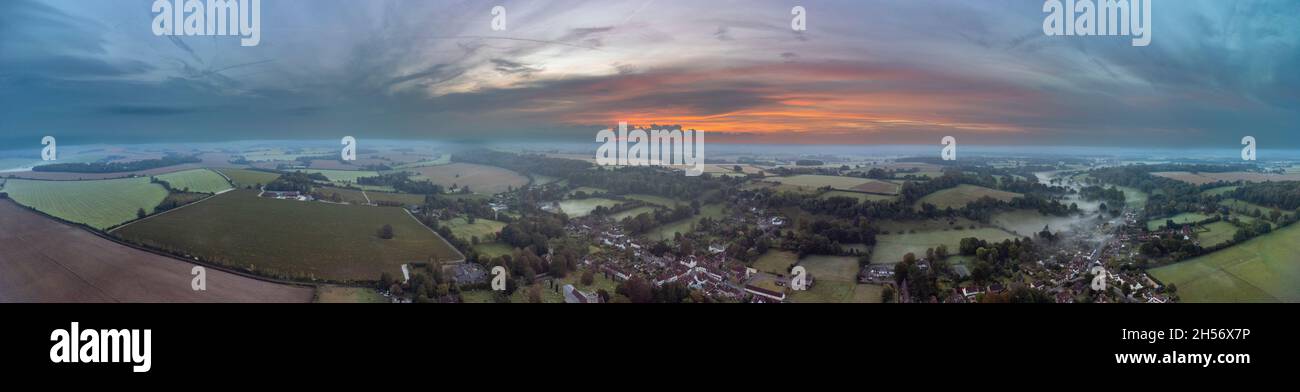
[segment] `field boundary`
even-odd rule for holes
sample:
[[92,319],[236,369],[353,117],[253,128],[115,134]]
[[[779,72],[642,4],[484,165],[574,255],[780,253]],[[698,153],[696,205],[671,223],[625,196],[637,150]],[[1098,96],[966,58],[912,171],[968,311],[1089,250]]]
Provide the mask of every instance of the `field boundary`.
[[106,229],[105,233],[111,234],[113,232],[133,224],[151,219],[155,217],[159,216],[191,206],[208,200],[219,195],[238,189],[239,188],[231,188],[213,194],[200,200],[158,213],[145,216],[144,218],[137,219]]
[[449,246],[459,256],[459,260],[455,260],[447,262],[456,264],[465,263],[467,260],[464,254],[443,237],[435,230],[426,225],[413,215],[410,211],[405,208],[401,209],[420,226],[424,227]]

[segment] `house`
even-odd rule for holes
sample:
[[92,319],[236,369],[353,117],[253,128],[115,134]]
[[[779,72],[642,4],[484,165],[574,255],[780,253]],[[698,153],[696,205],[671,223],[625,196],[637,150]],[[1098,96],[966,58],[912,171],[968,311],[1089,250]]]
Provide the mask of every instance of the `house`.
[[562,290],[566,303],[599,303],[600,301],[598,296],[593,293],[587,293],[577,289],[572,284],[567,284],[562,287]]

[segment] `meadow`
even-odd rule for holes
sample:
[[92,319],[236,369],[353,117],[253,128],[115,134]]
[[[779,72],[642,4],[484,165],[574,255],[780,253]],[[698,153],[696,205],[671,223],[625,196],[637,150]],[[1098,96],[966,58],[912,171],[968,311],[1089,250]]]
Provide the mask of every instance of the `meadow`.
[[1174,264],[1150,270],[1151,274],[1165,284],[1174,284],[1182,301],[1187,302],[1300,302],[1300,229],[1300,225],[1292,225],[1271,233],[1219,251]]
[[919,257],[924,257],[927,248],[934,248],[941,244],[947,245],[950,255],[958,252],[961,238],[974,237],[989,241],[1001,241],[1018,237],[1004,230],[993,228],[978,228],[976,229],[937,231],[918,231],[917,233],[877,235],[877,243],[874,247],[871,259],[873,264],[888,264],[902,261],[906,253],[913,253]]
[[412,179],[421,180],[428,180],[435,184],[441,185],[449,189],[453,186],[469,188],[471,192],[487,194],[496,194],[523,187],[529,183],[529,179],[525,176],[507,169],[491,166],[463,163],[451,163],[442,165],[420,167],[407,170],[416,174]]
[[965,184],[956,187],[941,190],[930,194],[923,197],[917,201],[914,207],[918,209],[924,204],[931,204],[942,210],[948,208],[958,209],[963,207],[972,202],[988,197],[1003,201],[1009,201],[1017,197],[1021,197],[1021,194],[997,190],[989,188]]
[[1199,185],[1221,181],[1232,182],[1238,181],[1255,182],[1288,181],[1300,181],[1300,174],[1294,173],[1282,174],[1247,172],[1226,172],[1218,173],[1202,172],[1198,173],[1184,172],[1153,172],[1152,175],[1168,178],[1189,183],[1195,185]]
[[570,217],[581,217],[589,215],[599,206],[612,207],[621,203],[615,200],[600,198],[587,198],[585,199],[574,199],[564,200],[559,202],[560,210]]
[[663,225],[646,234],[646,238],[654,241],[665,240],[673,240],[678,232],[686,234],[694,230],[694,225],[705,217],[720,218],[723,213],[723,206],[720,204],[702,205],[700,214],[692,217]]
[[18,203],[70,222],[82,223],[97,229],[106,229],[137,218],[138,210],[143,209],[148,214],[167,196],[167,192],[161,185],[152,183],[145,177],[109,180],[57,181],[10,179],[6,181],[2,190]]
[[892,196],[837,190],[834,190],[825,192],[818,198],[827,199],[834,197],[847,197],[856,199],[858,202],[879,201],[891,201],[897,199],[897,196]]
[[[1151,220],[1146,223],[1148,230],[1158,230],[1166,225],[1167,220],[1173,220],[1176,225],[1194,224],[1195,223],[1210,218],[1210,216],[1199,213],[1192,213],[1181,213],[1174,216],[1154,219]],[[1173,229],[1179,228],[1178,226]]]
[[[451,261],[464,258],[456,250],[400,208],[343,205],[259,198],[256,191],[238,190],[215,196],[203,202],[135,223],[114,232],[119,237],[153,247],[197,256],[209,261],[265,275],[297,279],[321,279],[337,281],[374,280],[384,271],[398,277],[401,264],[414,262]],[[381,239],[376,232],[385,224],[393,226],[395,236],[391,239]]]
[[213,194],[227,190],[232,188],[232,185],[221,175],[209,169],[195,169],[165,174],[156,176],[157,179],[167,182],[173,190],[200,193],[208,193]]
[[1198,238],[1199,242],[1202,247],[1212,247],[1232,240],[1235,234],[1239,230],[1236,225],[1226,222],[1220,221],[1205,225],[1205,229],[1210,230],[1207,232],[1202,232],[1198,233]]
[[670,208],[676,207],[678,205],[685,205],[690,203],[688,203],[661,196],[640,194],[631,194],[623,196],[628,199],[643,201],[647,203]]
[[637,216],[643,213],[653,214],[656,208],[649,206],[641,206],[624,211],[613,214],[609,216],[612,220],[616,221],[621,221],[626,218],[633,217]]
[[758,258],[751,266],[759,271],[777,275],[788,275],[791,266],[798,262],[798,256],[795,252],[771,249]]
[[458,217],[451,219],[442,221],[442,224],[446,225],[456,237],[468,241],[473,237],[477,237],[481,240],[486,241],[490,235],[494,235],[500,232],[506,225],[506,223],[492,220],[478,218],[471,225],[465,217]]
[[816,189],[827,187],[834,189],[887,194],[895,194],[899,191],[900,185],[884,181],[863,178],[821,175],[796,175],[785,177],[774,177],[767,179],[786,185],[790,185],[808,189]]
[[358,178],[367,177],[376,177],[380,173],[373,171],[349,170],[332,170],[312,169],[300,170],[306,173],[315,173],[322,174],[332,182],[336,183],[355,184]]
[[280,174],[244,169],[238,169],[223,168],[215,170],[230,178],[234,185],[239,188],[257,187],[259,185],[266,185],[278,178]]

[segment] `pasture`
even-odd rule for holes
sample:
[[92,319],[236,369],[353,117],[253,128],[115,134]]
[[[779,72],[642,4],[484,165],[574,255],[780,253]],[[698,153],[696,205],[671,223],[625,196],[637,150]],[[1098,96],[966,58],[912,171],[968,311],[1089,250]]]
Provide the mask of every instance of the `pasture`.
[[[1210,216],[1199,213],[1181,213],[1171,217],[1153,219],[1147,222],[1147,226],[1148,230],[1158,230],[1163,226],[1165,226],[1167,220],[1173,220],[1176,225],[1194,224],[1195,223],[1210,218]],[[1179,227],[1175,227],[1176,230]]]
[[794,186],[810,190],[819,189],[825,187],[829,187],[833,189],[875,193],[882,194],[897,194],[901,186],[894,183],[878,180],[853,177],[818,175],[796,175],[785,177],[772,177],[767,179],[781,184]]
[[770,249],[756,260],[751,266],[759,271],[777,275],[787,275],[791,267],[798,262],[798,255],[793,252]]
[[710,217],[716,219],[721,217],[723,213],[723,206],[719,204],[706,205],[701,207],[701,212],[693,217],[666,224],[659,227],[646,234],[646,238],[654,241],[665,240],[673,240],[678,232],[685,234],[692,232],[695,224],[705,217]]
[[[399,208],[343,205],[259,198],[256,191],[238,190],[215,196],[203,202],[135,223],[114,232],[119,237],[153,247],[197,256],[209,261],[269,276],[311,280],[354,281],[377,279],[383,271],[399,276],[401,263],[461,260],[463,256],[434,233]],[[392,225],[395,236],[391,239],[381,239],[376,232],[384,225]]]
[[471,225],[465,217],[458,217],[451,219],[442,221],[452,232],[455,236],[468,242],[472,237],[476,237],[485,242],[490,235],[494,235],[500,232],[506,225],[506,223],[487,219],[478,218]]
[[373,171],[351,170],[332,170],[310,169],[298,170],[307,173],[315,173],[322,174],[332,182],[336,183],[355,184],[358,178],[367,177],[376,177],[380,173]]
[[1234,235],[1239,229],[1234,225],[1227,222],[1219,221],[1204,226],[1210,231],[1206,232],[1202,232],[1198,233],[1198,239],[1202,247],[1212,247],[1232,240]]
[[897,196],[892,196],[855,192],[836,190],[825,192],[818,198],[827,199],[834,197],[845,197],[857,199],[860,202],[891,201],[897,199]]
[[585,199],[576,199],[564,200],[559,202],[560,210],[571,217],[581,217],[589,215],[599,206],[612,207],[621,203],[615,200],[600,198],[587,198]]
[[927,249],[936,247],[941,244],[946,245],[951,255],[959,251],[960,242],[962,238],[973,237],[992,242],[998,242],[1019,237],[1004,230],[995,228],[979,228],[975,229],[938,231],[919,231],[915,233],[879,235],[871,257],[872,264],[888,264],[901,262],[906,253],[912,253],[923,258]]
[[194,169],[155,176],[159,180],[167,182],[172,189],[178,191],[215,194],[232,188],[231,184],[221,175],[209,169]]
[[376,290],[371,288],[339,286],[333,285],[322,285],[317,288],[315,301],[319,303],[388,303],[391,301],[382,295]]
[[856,282],[859,271],[860,270],[857,257],[847,256],[813,255],[808,255],[799,261],[798,265],[803,266],[811,276],[818,280],[829,280],[847,282]]
[[655,207],[645,206],[641,206],[624,211],[613,214],[612,213],[609,217],[616,222],[621,221],[626,218],[633,217],[637,216],[643,213],[653,214],[655,210]]
[[221,173],[230,178],[234,185],[239,188],[246,188],[251,187],[255,188],[259,185],[265,185],[279,178],[279,174],[261,171],[242,169],[221,168],[216,170]]
[[1217,173],[1201,172],[1195,173],[1178,171],[1176,172],[1153,172],[1152,175],[1168,178],[1189,183],[1195,185],[1199,185],[1221,181],[1232,182],[1236,181],[1255,182],[1294,181],[1300,181],[1300,173],[1275,174],[1271,173],[1241,172],[1229,172]]
[[643,201],[647,203],[670,208],[676,207],[678,205],[685,205],[690,203],[688,203],[661,196],[641,194],[631,194],[623,196],[628,199]]
[[1266,235],[1212,253],[1174,264],[1150,270],[1151,274],[1165,284],[1174,284],[1182,301],[1187,302],[1300,302],[1300,255],[1300,225],[1292,225]]
[[791,291],[787,301],[794,303],[880,303],[883,286],[832,280],[817,280],[812,287],[804,291]]
[[468,187],[473,193],[496,194],[523,187],[529,183],[529,179],[525,176],[507,169],[492,166],[464,163],[450,163],[445,165],[427,166],[414,168],[407,171],[415,173],[414,180],[428,180],[435,184],[441,185],[449,189],[453,187]]
[[941,190],[925,196],[916,202],[915,208],[920,209],[923,204],[931,204],[941,210],[948,208],[959,209],[972,202],[988,197],[1003,201],[1008,201],[1024,195],[1017,193],[1002,191],[973,185],[963,184],[956,187]]
[[86,224],[97,229],[106,229],[137,218],[137,211],[142,209],[149,213],[167,196],[167,192],[161,185],[152,183],[145,177],[108,180],[68,181],[53,181],[10,179],[6,181],[2,190],[18,203],[67,221]]

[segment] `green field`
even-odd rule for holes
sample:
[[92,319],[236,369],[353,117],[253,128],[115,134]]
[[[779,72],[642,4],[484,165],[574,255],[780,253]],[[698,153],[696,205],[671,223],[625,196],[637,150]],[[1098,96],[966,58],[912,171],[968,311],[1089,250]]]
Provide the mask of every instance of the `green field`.
[[216,170],[230,178],[236,187],[242,188],[255,187],[268,184],[278,178],[280,174],[244,169],[238,169],[222,168]]
[[646,234],[646,238],[654,241],[665,240],[673,240],[677,232],[686,234],[694,230],[694,225],[705,217],[720,218],[723,213],[723,206],[720,204],[702,205],[700,214],[689,218],[663,225]]
[[856,282],[859,271],[860,270],[857,257],[845,256],[813,255],[808,255],[799,261],[799,265],[805,267],[808,273],[818,280],[830,280],[846,282]]
[[621,203],[615,200],[600,198],[587,198],[585,199],[572,199],[559,202],[560,210],[571,217],[582,217],[590,214],[599,206],[612,207]]
[[893,183],[871,179],[852,177],[820,175],[795,175],[786,177],[775,177],[767,178],[766,181],[773,181],[792,186],[815,189],[826,187],[842,190],[853,190],[867,192],[887,194],[898,193],[899,185]]
[[160,175],[156,176],[157,179],[167,182],[173,190],[200,193],[208,193],[213,194],[230,189],[232,186],[223,176],[209,169],[194,169]]
[[316,295],[316,302],[321,303],[390,303],[389,299],[380,294],[377,290],[369,288],[323,285],[317,288]]
[[804,291],[793,291],[788,300],[794,303],[880,303],[883,286],[831,280],[820,279],[816,281],[812,287]]
[[1209,232],[1199,232],[1198,239],[1202,247],[1212,247],[1232,240],[1234,235],[1239,229],[1234,225],[1227,222],[1219,221],[1204,226]]
[[[1235,199],[1225,199],[1219,204],[1229,208],[1230,212],[1236,216],[1243,217],[1258,210],[1266,219],[1274,208],[1251,203]],[[1283,216],[1289,216],[1296,213],[1293,211],[1281,210]]]
[[912,234],[900,234],[878,235],[871,259],[873,264],[888,264],[902,261],[906,253],[913,253],[919,257],[924,257],[927,248],[932,248],[942,244],[946,244],[950,254],[958,253],[961,238],[974,237],[993,242],[998,242],[1018,237],[1004,230],[993,228],[979,228],[975,229],[939,231],[922,231]]
[[1160,229],[1161,227],[1165,225],[1167,220],[1173,220],[1177,225],[1192,224],[1209,218],[1211,217],[1200,213],[1181,213],[1171,217],[1153,219],[1147,222],[1147,228],[1152,231]]
[[676,207],[678,205],[685,205],[690,203],[683,202],[669,198],[660,196],[640,194],[631,194],[623,196],[628,199],[643,201],[647,203],[670,208]]
[[1119,186],[1115,186],[1115,188],[1121,190],[1125,195],[1127,207],[1132,208],[1140,209],[1144,207],[1149,199],[1149,195],[1142,191],[1134,188]]
[[473,249],[477,251],[482,255],[492,258],[494,258],[505,255],[512,255],[514,250],[510,245],[499,242],[489,242],[487,243],[483,243],[473,246]]
[[793,252],[772,249],[762,255],[751,266],[759,271],[779,275],[787,275],[791,266],[798,262],[798,255]]
[[[399,208],[343,205],[259,198],[256,191],[240,190],[222,194],[205,201],[127,226],[115,232],[119,237],[154,247],[191,254],[210,261],[271,276],[301,279],[325,279],[339,281],[374,280],[384,271],[398,277],[401,263],[459,260],[461,256],[448,244]],[[379,239],[377,232],[386,223],[394,228],[394,239]]]
[[486,241],[489,236],[500,232],[506,225],[506,223],[485,219],[476,219],[474,223],[470,224],[465,217],[459,217],[452,219],[442,221],[452,232],[457,237],[467,241],[476,236],[481,240]]
[[374,177],[378,176],[378,172],[372,171],[336,170],[314,169],[307,169],[303,170],[299,170],[308,173],[318,173],[323,175],[328,178],[331,182],[339,183],[354,184],[356,183],[358,178],[367,177]]
[[105,229],[137,218],[137,211],[142,208],[149,214],[169,193],[160,185],[153,183],[146,177],[120,179],[75,181],[53,181],[8,179],[2,190],[18,203],[71,222],[82,223],[98,229]]
[[655,209],[654,207],[646,206],[642,206],[610,215],[611,219],[617,222],[629,217],[634,217],[644,213],[654,214]]
[[979,200],[984,197],[989,197],[1003,201],[1009,201],[1022,195],[1018,193],[1007,192],[973,185],[963,184],[956,187],[941,190],[930,194],[923,197],[917,201],[914,207],[919,209],[922,205],[927,203],[936,206],[939,210],[943,210],[947,208],[959,209],[972,202]]
[[1222,187],[1219,187],[1207,190],[1202,192],[1202,194],[1207,195],[1222,195],[1233,191],[1241,187],[1239,186],[1226,186]]
[[876,201],[891,201],[897,199],[897,196],[892,196],[845,191],[833,190],[824,193],[819,197],[822,199],[828,199],[834,197],[843,197],[856,198],[859,202]]
[[1292,225],[1277,231],[1213,253],[1170,265],[1150,270],[1151,274],[1165,284],[1176,284],[1180,299],[1186,302],[1300,302],[1300,225]]

